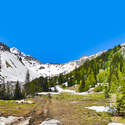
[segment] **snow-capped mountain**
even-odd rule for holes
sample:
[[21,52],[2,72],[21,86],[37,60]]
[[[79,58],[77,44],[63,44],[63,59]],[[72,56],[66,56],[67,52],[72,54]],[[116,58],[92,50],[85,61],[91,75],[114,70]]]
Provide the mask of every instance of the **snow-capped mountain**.
[[53,64],[49,63],[45,64],[41,63],[40,61],[29,55],[27,55],[21,52],[16,48],[15,47],[11,48],[2,43],[0,43],[0,83],[3,82],[9,82],[13,83],[17,81],[18,81],[23,84],[25,83],[27,73],[29,74],[30,80],[30,81],[41,76],[44,77],[49,77],[56,76],[60,74],[66,74],[72,71],[77,68],[81,65],[88,59],[94,58],[95,57],[101,54],[98,54],[88,57],[83,56],[80,60],[73,61],[63,64]]
[[52,63],[42,64],[40,61],[29,55],[27,55],[21,52],[16,48],[15,47],[11,48],[2,43],[0,43],[0,82],[10,82],[14,83],[14,82],[18,81],[23,84],[25,83],[27,72],[29,73],[30,79],[31,80],[32,80],[41,76],[46,77],[50,77],[58,75],[63,73],[64,74],[68,73],[72,71],[76,68],[80,66],[87,58],[88,57],[83,57],[79,60],[73,61],[63,64],[50,64]]

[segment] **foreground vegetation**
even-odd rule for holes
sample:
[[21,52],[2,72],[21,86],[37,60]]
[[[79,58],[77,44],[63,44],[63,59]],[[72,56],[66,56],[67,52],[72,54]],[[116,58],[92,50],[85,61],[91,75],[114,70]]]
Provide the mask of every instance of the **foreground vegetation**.
[[112,116],[111,114],[104,112],[95,112],[97,111],[87,109],[86,107],[93,106],[102,106],[109,105],[108,101],[110,100],[106,99],[105,98],[104,94],[90,94],[85,96],[81,95],[74,95],[66,93],[63,93],[59,95],[52,95],[50,99],[48,96],[46,96],[36,97],[28,99],[26,99],[34,102],[34,104],[19,104],[14,101],[10,100],[11,101],[0,100],[0,111],[2,114],[2,116],[14,116],[31,117],[32,124],[36,125],[47,118],[53,118],[58,120],[61,121],[62,125],[106,125],[111,122],[120,122],[125,123],[125,119],[124,119],[121,117],[116,116]]

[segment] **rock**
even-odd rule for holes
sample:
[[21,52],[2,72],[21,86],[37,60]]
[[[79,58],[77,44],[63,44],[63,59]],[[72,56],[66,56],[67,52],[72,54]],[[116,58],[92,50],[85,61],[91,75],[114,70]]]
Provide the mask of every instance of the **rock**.
[[18,120],[19,118],[20,120],[20,117],[8,116],[7,118],[5,117],[0,117],[0,125],[7,125],[13,123],[13,122]]
[[60,121],[53,119],[46,119],[45,121],[38,125],[60,125],[61,124]]
[[24,120],[17,124],[20,125],[29,125],[30,117]]

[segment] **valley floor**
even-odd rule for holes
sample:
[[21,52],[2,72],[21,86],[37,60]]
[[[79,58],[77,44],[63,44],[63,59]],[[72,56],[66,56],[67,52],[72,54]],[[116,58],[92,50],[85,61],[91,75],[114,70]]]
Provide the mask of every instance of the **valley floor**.
[[85,107],[98,106],[107,106],[108,104],[108,100],[105,99],[103,93],[96,93],[85,95],[76,95],[68,93],[62,93],[58,95],[53,95],[48,97],[47,95],[34,97],[35,98],[26,99],[33,102],[33,104],[27,104],[17,103],[14,101],[5,101],[1,100],[0,103],[0,112],[1,117],[4,116],[4,117],[13,116],[19,117],[20,119],[14,121],[9,125],[26,125],[25,123],[28,121],[30,125],[37,125],[41,124],[44,120],[48,118],[53,119],[59,120],[61,123],[61,125],[108,125],[108,124],[113,122],[118,123],[125,123],[125,119],[121,117],[111,116],[109,113],[105,112],[97,112],[93,110],[87,108]]

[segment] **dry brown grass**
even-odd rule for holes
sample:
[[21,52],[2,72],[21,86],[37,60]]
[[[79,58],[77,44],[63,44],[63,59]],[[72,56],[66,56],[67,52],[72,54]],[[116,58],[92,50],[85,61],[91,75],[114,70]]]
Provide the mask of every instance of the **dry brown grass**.
[[[115,122],[120,122],[125,123],[125,119],[121,117],[113,117],[109,114],[104,112],[105,113],[97,113],[96,111],[90,110],[84,107],[93,106],[103,106],[106,104],[107,100],[105,99],[103,94],[91,94],[87,96],[73,95],[65,93],[58,95],[53,95],[51,99],[46,96],[27,99],[32,101],[36,103],[34,104],[18,104],[13,101],[5,101],[1,100],[0,103],[0,112],[1,112],[5,115],[25,116],[32,116],[32,121],[33,125],[36,125],[42,121],[46,118],[53,118],[61,121],[62,125],[106,125],[110,122],[112,121]],[[33,115],[32,113],[33,111]]]
[[[105,104],[105,99],[102,97],[96,97],[95,102],[91,97],[87,98],[83,96],[74,96],[66,95],[64,94],[65,97],[64,98],[62,97],[61,96],[59,97],[55,96],[52,100],[52,102],[49,108],[51,109],[50,112],[50,116],[51,116],[55,119],[56,119],[60,120],[63,125],[107,125],[107,123],[109,123],[111,119],[110,120],[110,115],[109,115],[106,113],[97,113],[94,111],[86,109],[85,107],[90,106],[96,105],[98,103],[100,105]],[[59,98],[61,97],[61,99]]]

